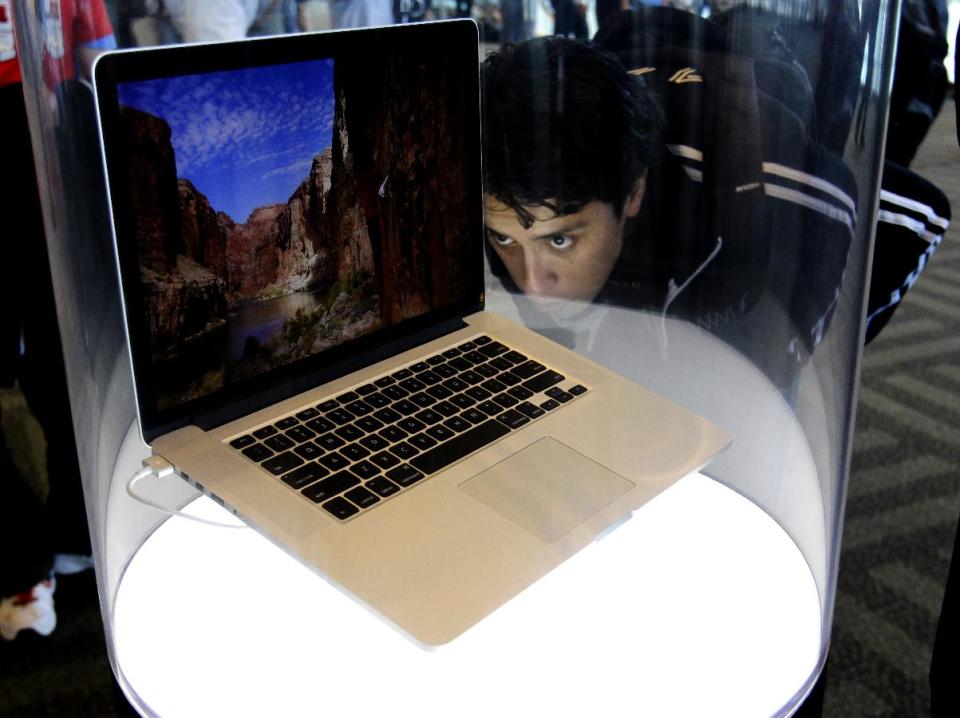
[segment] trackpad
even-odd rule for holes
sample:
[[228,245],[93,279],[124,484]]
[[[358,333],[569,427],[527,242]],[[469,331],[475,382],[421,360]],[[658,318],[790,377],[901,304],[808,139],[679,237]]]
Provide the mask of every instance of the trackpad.
[[516,524],[547,542],[553,542],[632,489],[633,483],[551,437],[545,437],[461,484],[461,489]]

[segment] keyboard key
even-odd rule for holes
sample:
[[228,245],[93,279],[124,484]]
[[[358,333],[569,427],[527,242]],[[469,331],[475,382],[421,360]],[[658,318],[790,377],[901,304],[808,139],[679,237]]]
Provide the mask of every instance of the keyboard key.
[[443,422],[443,425],[452,430],[458,433],[461,433],[473,427],[473,424],[459,417],[453,417]]
[[465,409],[473,406],[478,402],[465,394],[457,394],[450,398],[450,402],[461,409]]
[[361,508],[367,508],[378,502],[379,498],[369,490],[362,486],[358,486],[346,492],[344,496]]
[[265,426],[253,432],[252,432],[254,437],[261,440],[278,433],[278,431],[275,427],[271,426]]
[[294,417],[285,417],[285,418],[278,420],[274,425],[276,428],[282,431],[298,425],[299,423],[298,419]]
[[423,371],[428,369],[429,365],[424,361],[420,361],[410,366],[409,369],[416,374]]
[[443,400],[432,407],[433,411],[440,413],[442,416],[447,417],[454,416],[460,412],[460,408],[451,403]]
[[409,433],[415,433],[424,429],[426,425],[412,417],[408,417],[397,423],[398,427]]
[[327,451],[331,451],[340,447],[346,443],[344,440],[332,433],[329,433],[322,436],[316,440],[316,443]]
[[324,454],[324,450],[320,448],[312,442],[308,441],[294,448],[293,451],[304,459],[308,461],[315,459]]
[[517,411],[532,419],[544,415],[545,413],[544,409],[540,408],[529,402],[525,401],[516,407]]
[[438,400],[446,399],[453,395],[452,391],[446,387],[441,385],[436,385],[427,389],[426,393]]
[[424,433],[420,433],[410,438],[409,442],[417,448],[423,451],[431,448],[437,445],[437,441]]
[[475,350],[477,346],[474,342],[470,341],[462,344],[456,347],[463,353]]
[[410,401],[417,404],[419,406],[425,408],[431,406],[438,400],[424,392],[420,392],[410,397]]
[[520,383],[522,381],[520,377],[517,376],[511,372],[503,372],[497,376],[497,380],[509,386],[513,386]]
[[417,412],[422,408],[411,401],[405,399],[395,403],[391,408],[405,416],[408,416]]
[[379,436],[383,437],[386,441],[393,443],[402,440],[408,436],[408,432],[405,431],[396,426],[389,426],[380,432],[379,431]]
[[558,387],[554,387],[546,391],[547,396],[562,403],[569,401],[574,397],[570,394]]
[[386,408],[376,411],[373,415],[377,420],[381,421],[385,424],[390,424],[401,419],[402,415],[390,408]]
[[480,347],[478,351],[482,354],[489,358],[493,358],[509,352],[510,351],[508,347],[499,342],[494,341]]
[[485,335],[481,335],[473,340],[473,341],[477,346],[481,346],[489,343],[493,340],[491,338]]
[[385,376],[378,379],[373,382],[378,388],[383,388],[392,384],[396,381],[393,377],[389,376]]
[[319,503],[328,499],[359,484],[360,480],[348,471],[339,471],[332,476],[329,476],[306,488],[300,492],[302,494],[312,501]]
[[324,418],[320,416],[320,418],[313,419],[306,422],[306,426],[319,434],[325,433],[335,428],[335,424]]
[[329,513],[340,520],[344,520],[358,513],[359,509],[341,496],[324,503],[322,507]]
[[379,392],[365,396],[365,400],[368,404],[376,409],[380,409],[387,406],[391,400],[383,394]]
[[482,412],[475,409],[469,409],[463,412],[460,416],[464,419],[472,424],[480,424],[487,420],[487,415]]
[[488,399],[492,396],[491,392],[479,386],[475,386],[468,389],[464,394],[478,401],[482,401]]
[[574,396],[578,396],[583,394],[587,392],[587,388],[582,385],[578,384],[569,389],[568,392]]
[[261,465],[264,469],[277,476],[284,474],[304,464],[304,460],[292,452],[285,452],[264,461]]
[[250,435],[245,435],[230,441],[230,446],[236,449],[242,449],[255,443],[256,439]]
[[361,429],[368,434],[379,430],[385,425],[382,422],[371,416],[367,416],[357,420],[354,425]]
[[442,378],[434,372],[429,370],[427,371],[423,371],[416,375],[416,379],[425,385],[430,386],[439,383]]
[[302,421],[306,421],[318,417],[321,413],[315,408],[308,408],[297,413],[296,418]]
[[455,348],[451,348],[443,352],[443,356],[447,359],[451,359],[456,357],[461,354],[460,350]]
[[489,416],[495,416],[502,413],[503,409],[500,405],[491,401],[485,401],[477,406],[478,409]]
[[318,480],[323,478],[329,474],[329,471],[324,467],[314,462],[305,465],[282,476],[282,480],[295,489],[299,490]]
[[529,360],[523,364],[516,366],[510,371],[522,379],[528,379],[546,370],[545,366],[533,360]]
[[522,401],[524,401],[534,396],[533,392],[521,386],[515,386],[508,390],[509,394]]
[[337,408],[339,404],[336,400],[332,399],[320,403],[315,407],[322,412],[328,412],[333,410]]
[[464,371],[469,369],[473,366],[472,363],[460,356],[449,361],[447,365],[454,369],[458,372]]
[[521,364],[527,361],[528,357],[517,351],[511,351],[498,358],[506,360],[514,364]]
[[397,485],[383,477],[377,477],[367,482],[365,486],[372,490],[380,496],[385,497],[398,493],[400,489]]
[[499,373],[498,370],[488,364],[481,364],[474,367],[473,371],[488,379],[489,379],[495,376]]
[[489,379],[481,384],[481,387],[493,393],[499,393],[507,389],[506,385],[500,382],[495,379]]
[[404,464],[387,472],[387,476],[398,484],[405,487],[409,486],[423,478],[423,474],[406,464]]
[[356,426],[352,424],[348,424],[335,430],[336,435],[348,442],[355,441],[363,436],[365,432],[360,429]]
[[274,455],[274,452],[270,449],[262,444],[255,444],[245,448],[241,451],[245,456],[253,461],[260,462]]
[[456,433],[442,425],[436,425],[426,430],[426,433],[433,438],[441,442],[445,441],[454,437]]
[[377,387],[375,385],[367,383],[357,388],[357,393],[364,397],[365,397],[377,391]]
[[422,411],[415,415],[415,418],[425,424],[430,425],[440,422],[443,418],[443,416],[437,412],[427,408],[426,410]]
[[475,427],[428,451],[410,460],[412,466],[426,474],[434,473],[442,468],[451,464],[509,433],[508,427],[494,420],[489,420]]
[[475,385],[484,381],[484,377],[471,369],[460,374],[458,378],[471,385]]
[[355,401],[360,397],[357,393],[352,391],[348,391],[343,394],[339,395],[337,398],[341,405],[345,405],[351,402]]
[[497,395],[492,400],[505,408],[509,408],[515,406],[519,400],[507,393]]
[[382,393],[392,401],[397,401],[409,396],[409,393],[398,385],[393,385],[383,389]]
[[399,459],[390,453],[384,451],[374,455],[369,460],[383,469],[388,469],[393,467],[400,463]]
[[426,387],[426,385],[414,378],[411,378],[400,382],[400,387],[409,392],[413,393],[423,391]]
[[294,446],[296,442],[282,434],[280,434],[267,438],[263,443],[275,451],[279,452],[284,451]]
[[438,354],[430,357],[426,360],[428,364],[432,367],[441,364],[445,362],[444,356]]
[[389,449],[390,453],[405,461],[420,452],[410,444],[406,442],[400,442]]
[[553,371],[546,371],[533,378],[523,382],[522,386],[535,393],[540,392],[566,379],[563,375]]
[[352,422],[355,417],[353,415],[341,408],[338,408],[326,414],[326,417],[338,425],[343,425]]
[[452,378],[443,383],[442,385],[454,393],[458,393],[463,391],[471,386],[458,378]]
[[556,409],[560,404],[559,402],[553,399],[549,399],[540,404],[540,408],[544,409],[546,411],[550,411]]
[[414,373],[408,369],[402,369],[395,372],[391,375],[395,380],[399,381],[404,380],[410,378]]
[[358,461],[365,458],[370,455],[370,451],[364,447],[357,443],[352,443],[340,449],[340,453],[351,461]]
[[497,420],[507,425],[512,429],[517,429],[529,422],[531,420],[516,410],[510,410],[498,416]]
[[482,354],[477,351],[473,351],[467,353],[463,355],[463,358],[470,362],[474,365],[482,364],[486,362],[488,358]]
[[346,468],[350,462],[344,457],[338,453],[330,453],[320,458],[318,461],[331,470],[336,471]]
[[447,379],[454,376],[457,372],[457,370],[450,366],[446,364],[436,366],[432,370],[443,379]]
[[346,405],[346,409],[356,416],[364,416],[370,413],[374,410],[372,406],[361,400],[357,400]]
[[317,433],[303,425],[297,425],[286,432],[286,436],[298,444],[316,437]]
[[352,472],[362,479],[365,480],[372,478],[380,473],[381,470],[367,460],[362,460],[350,467],[350,471]]
[[391,443],[375,433],[360,439],[360,444],[371,451],[379,451],[386,448]]
[[503,357],[497,357],[489,362],[488,364],[493,367],[500,371],[508,371],[514,364]]

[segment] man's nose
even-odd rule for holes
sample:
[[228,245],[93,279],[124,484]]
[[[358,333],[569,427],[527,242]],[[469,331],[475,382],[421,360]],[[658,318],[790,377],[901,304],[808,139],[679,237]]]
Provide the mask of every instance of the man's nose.
[[555,289],[558,277],[550,262],[535,250],[527,253],[525,257],[525,293],[533,295],[550,296]]

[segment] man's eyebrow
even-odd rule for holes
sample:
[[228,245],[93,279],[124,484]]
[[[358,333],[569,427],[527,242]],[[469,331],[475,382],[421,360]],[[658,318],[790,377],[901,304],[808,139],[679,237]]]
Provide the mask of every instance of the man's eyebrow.
[[551,237],[556,235],[578,230],[590,223],[582,218],[574,218],[568,215],[563,215],[548,221],[557,223],[545,231],[537,231],[535,235],[538,238],[542,238]]

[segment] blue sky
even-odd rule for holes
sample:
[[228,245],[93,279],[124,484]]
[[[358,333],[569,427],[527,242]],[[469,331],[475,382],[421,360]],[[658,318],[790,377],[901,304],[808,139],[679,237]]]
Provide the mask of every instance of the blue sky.
[[332,59],[234,71],[125,83],[119,88],[120,102],[160,117],[169,122],[179,177],[189,179],[209,200],[215,210],[227,212],[236,222],[245,222],[252,210],[263,205],[286,201],[308,174],[313,157],[331,145],[334,104]]

